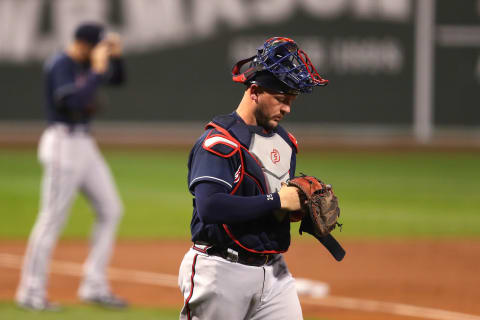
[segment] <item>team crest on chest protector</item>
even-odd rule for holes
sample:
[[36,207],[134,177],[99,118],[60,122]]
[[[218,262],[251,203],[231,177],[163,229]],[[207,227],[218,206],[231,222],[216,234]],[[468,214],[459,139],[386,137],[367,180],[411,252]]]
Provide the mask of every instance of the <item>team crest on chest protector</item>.
[[270,137],[265,137],[254,133],[249,150],[257,159],[261,163],[263,172],[270,192],[275,192],[279,190],[281,186],[281,182],[284,182],[289,179],[289,174],[292,150],[290,146],[280,135],[276,134]]

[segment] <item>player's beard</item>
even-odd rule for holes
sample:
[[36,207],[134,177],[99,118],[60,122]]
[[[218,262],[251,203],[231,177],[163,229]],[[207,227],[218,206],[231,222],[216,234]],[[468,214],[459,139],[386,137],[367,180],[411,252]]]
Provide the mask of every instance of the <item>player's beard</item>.
[[270,131],[274,129],[275,129],[278,124],[265,114],[262,109],[262,106],[259,106],[255,111],[254,115],[256,119],[257,125],[263,127],[266,131]]

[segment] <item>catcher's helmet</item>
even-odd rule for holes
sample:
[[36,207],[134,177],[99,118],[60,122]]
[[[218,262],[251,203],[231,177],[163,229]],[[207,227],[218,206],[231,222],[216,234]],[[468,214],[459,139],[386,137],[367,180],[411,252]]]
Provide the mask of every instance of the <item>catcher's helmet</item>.
[[[292,39],[281,37],[273,37],[265,41],[264,45],[257,49],[257,54],[249,58],[240,61],[234,65],[232,72],[232,77],[233,81],[243,83],[248,85],[253,83],[281,93],[293,94],[306,93],[311,93],[314,86],[324,86],[328,84],[328,81],[320,76],[314,67],[306,53],[299,49],[297,45]],[[250,61],[249,67],[244,72],[240,72],[241,67]]]

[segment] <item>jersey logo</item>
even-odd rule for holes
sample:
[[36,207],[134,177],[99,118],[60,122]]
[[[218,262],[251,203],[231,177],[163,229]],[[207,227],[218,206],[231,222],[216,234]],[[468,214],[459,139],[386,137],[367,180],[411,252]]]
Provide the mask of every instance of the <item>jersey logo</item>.
[[239,182],[241,174],[241,164],[238,169],[235,173],[234,176],[234,181],[232,182],[236,183]]
[[270,152],[271,159],[274,164],[278,163],[280,160],[280,154],[278,150],[277,149],[273,149],[271,153]]

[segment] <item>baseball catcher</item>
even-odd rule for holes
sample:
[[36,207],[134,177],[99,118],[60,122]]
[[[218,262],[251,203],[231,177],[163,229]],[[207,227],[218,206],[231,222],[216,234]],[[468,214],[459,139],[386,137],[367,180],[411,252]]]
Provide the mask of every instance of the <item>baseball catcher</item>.
[[[274,37],[266,40],[257,50],[255,55],[237,62],[232,69],[232,81],[243,84],[242,97],[235,111],[229,114],[216,116],[205,126],[205,131],[197,140],[192,148],[188,161],[188,189],[194,197],[192,219],[190,225],[193,244],[182,260],[179,271],[179,286],[184,298],[184,304],[180,316],[181,320],[200,319],[220,320],[231,319],[281,320],[303,319],[295,282],[283,257],[291,242],[291,213],[302,215],[301,201],[297,187],[286,185],[287,181],[295,177],[298,146],[296,139],[279,124],[291,111],[291,107],[299,94],[312,92],[315,87],[325,86],[329,81],[319,75],[305,52],[300,49],[294,40],[283,37]],[[314,233],[313,223],[307,224],[306,217],[302,231]],[[328,244],[331,235],[323,236],[317,237]],[[341,251],[337,250],[337,261],[341,255]],[[312,193],[311,198],[317,198],[317,193]]]
[[342,260],[345,254],[344,250],[329,233],[338,226],[341,228],[342,224],[337,221],[340,215],[340,209],[338,205],[338,200],[333,191],[331,185],[326,184],[316,177],[301,174],[301,176],[294,177],[287,182],[287,186],[293,186],[298,188],[302,207],[299,211],[291,216],[290,220],[293,222],[301,220],[299,231],[300,234],[306,232],[312,235],[327,247],[327,248],[338,261]]

